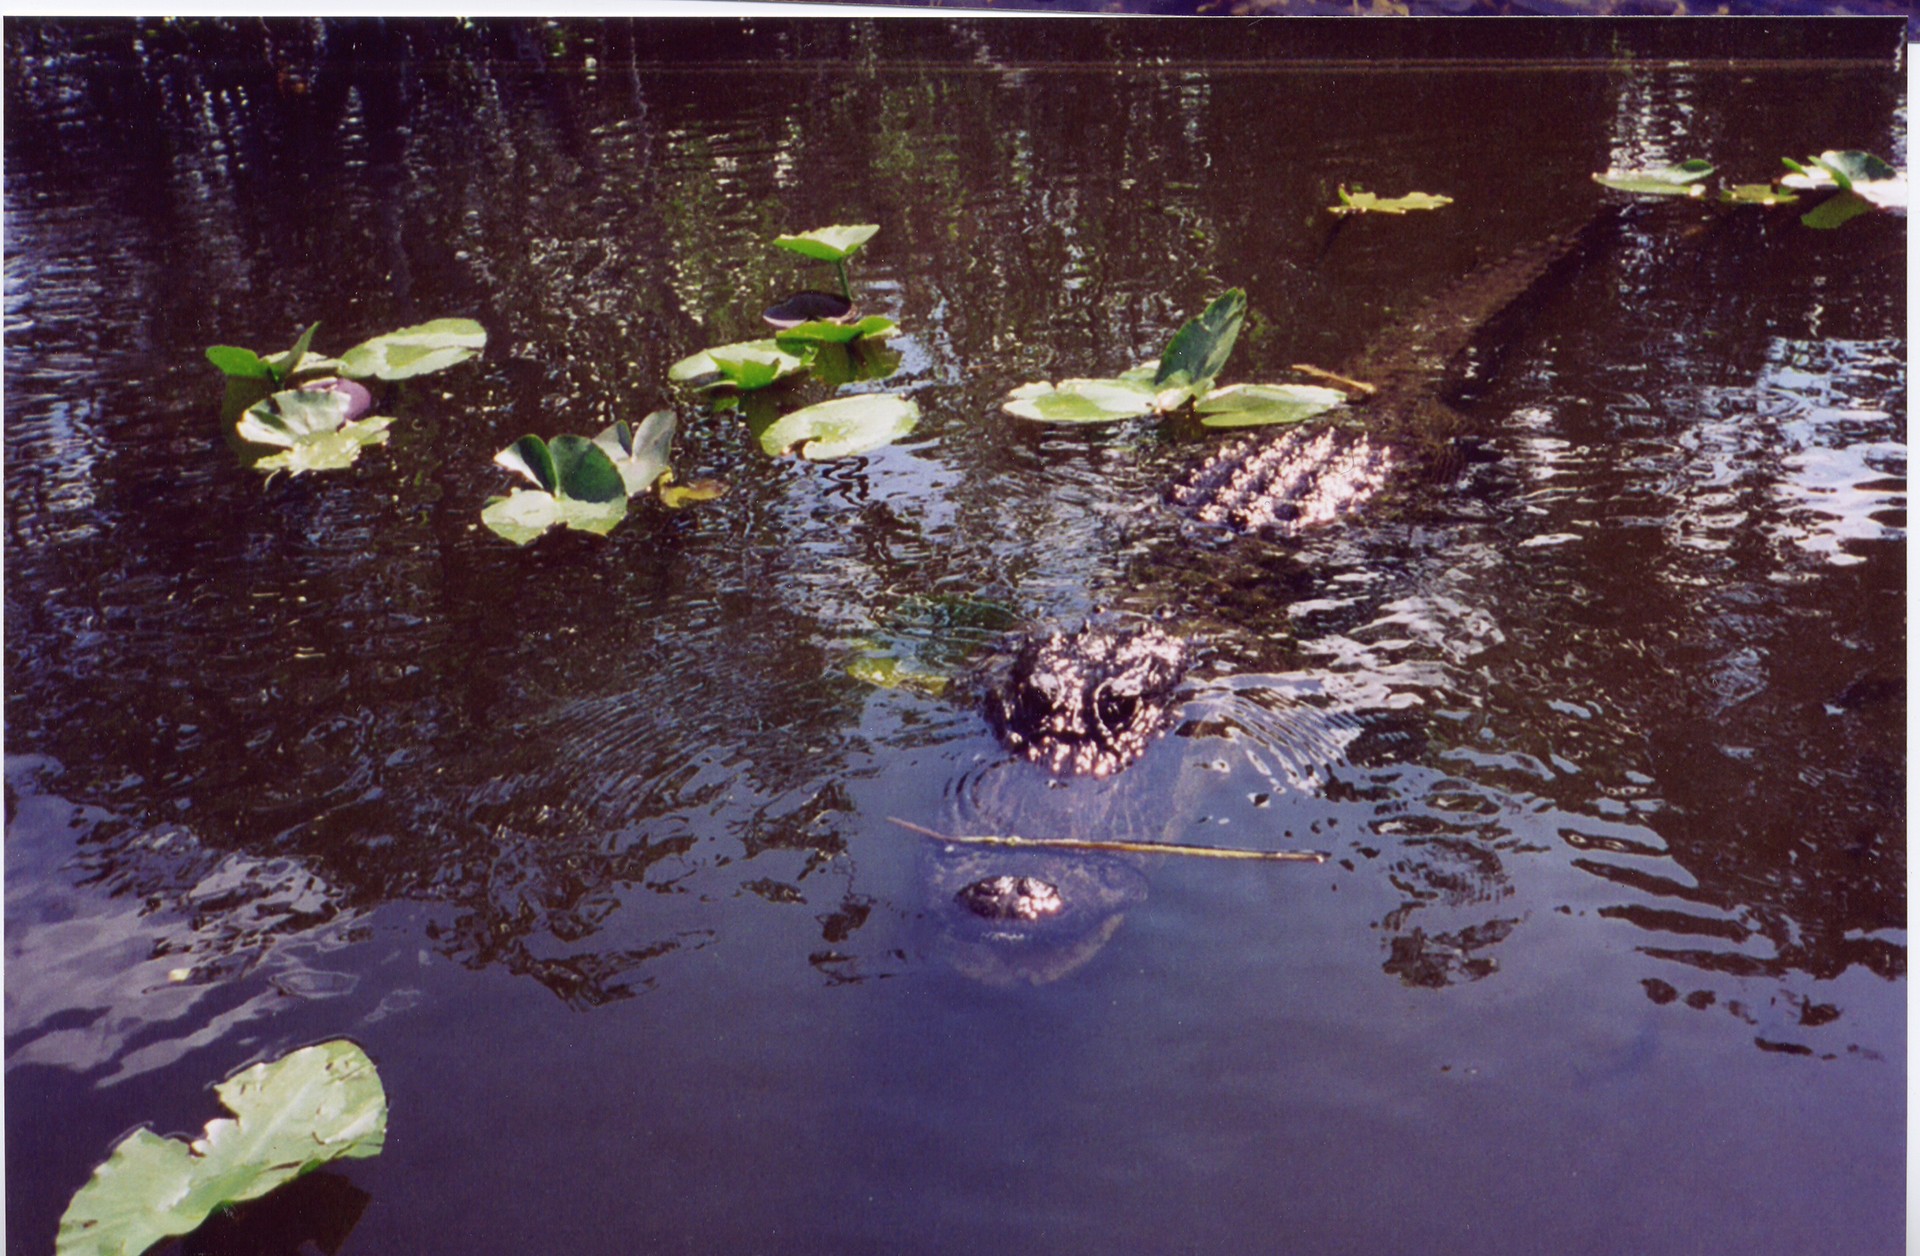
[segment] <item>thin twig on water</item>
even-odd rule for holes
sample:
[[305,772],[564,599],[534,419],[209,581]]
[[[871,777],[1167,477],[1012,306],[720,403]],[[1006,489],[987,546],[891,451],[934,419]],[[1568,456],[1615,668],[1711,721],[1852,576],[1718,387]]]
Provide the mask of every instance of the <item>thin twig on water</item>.
[[1012,835],[948,835],[896,817],[888,817],[890,822],[931,839],[956,844],[1024,849],[1058,849],[1276,862],[1299,862],[1322,863],[1331,857],[1326,853],[1310,851],[1263,851],[1174,843],[1153,843],[1110,840],[1055,838],[1029,838]]

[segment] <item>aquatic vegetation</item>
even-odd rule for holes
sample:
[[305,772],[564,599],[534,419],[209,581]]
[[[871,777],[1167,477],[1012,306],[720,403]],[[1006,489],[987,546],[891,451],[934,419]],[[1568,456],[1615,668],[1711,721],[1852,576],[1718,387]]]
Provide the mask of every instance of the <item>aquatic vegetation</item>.
[[[243,411],[235,423],[235,435],[248,445],[278,448],[281,452],[257,456],[251,461],[254,468],[273,474],[283,471],[294,477],[310,471],[340,469],[352,464],[366,445],[385,443],[392,417],[374,416],[351,422],[350,415],[367,406],[344,387],[332,387],[324,383],[275,392]],[[359,397],[366,397],[365,389],[359,389]]]
[[1706,189],[1703,181],[1714,173],[1714,166],[1701,159],[1690,159],[1679,164],[1649,169],[1612,169],[1591,175],[1594,181],[1606,187],[1636,195],[1689,197],[1696,198],[1704,196]]
[[488,499],[481,518],[490,531],[523,546],[557,525],[605,536],[626,517],[630,499],[654,489],[664,505],[676,509],[715,498],[727,492],[727,485],[711,479],[677,484],[670,467],[670,449],[678,418],[670,409],[650,413],[636,428],[620,420],[590,439],[575,435],[558,435],[547,441],[536,435],[525,436],[495,456],[495,463],[530,480],[535,486]]
[[1443,195],[1420,192],[1411,192],[1399,197],[1385,198],[1357,188],[1351,192],[1342,184],[1337,190],[1341,204],[1329,207],[1329,212],[1345,215],[1364,213],[1383,213],[1393,215],[1403,215],[1414,210],[1432,210],[1453,203],[1453,198]]
[[793,235],[781,235],[774,240],[775,245],[814,260],[830,262],[835,268],[843,296],[848,302],[852,300],[846,267],[847,259],[879,231],[877,223],[845,226],[837,225]]
[[827,461],[868,452],[889,444],[912,431],[921,413],[913,400],[886,393],[866,393],[832,399],[784,414],[758,433],[760,442],[767,454],[777,457],[795,450],[808,461]]
[[277,1060],[250,1066],[215,1088],[231,1117],[209,1121],[202,1136],[189,1144],[139,1129],[123,1139],[73,1198],[61,1220],[56,1243],[56,1256],[136,1256],[161,1240],[193,1232],[217,1209],[257,1198],[311,1170],[335,1160],[373,1157],[384,1148],[388,1102],[376,1068],[360,1047],[343,1039],[299,1049]]
[[373,400],[362,380],[399,381],[446,369],[477,356],[486,343],[485,329],[471,319],[441,319],[377,336],[353,347],[337,360],[310,352],[319,323],[309,325],[288,351],[265,356],[239,346],[214,345],[204,355],[227,379],[221,414],[223,432],[246,465],[272,474],[341,469],[352,464],[365,446],[385,442],[392,417],[361,418]]
[[1139,366],[1112,378],[1078,378],[1021,385],[1010,392],[1001,409],[1017,417],[1049,423],[1102,423],[1148,415],[1192,412],[1205,427],[1235,427],[1296,424],[1325,413],[1346,401],[1346,393],[1317,385],[1272,384],[1213,387],[1230,354],[1246,315],[1247,299],[1243,290],[1232,289],[1215,299],[1202,314],[1187,322],[1171,339],[1157,364]]
[[[1813,229],[1831,229],[1874,209],[1905,211],[1907,196],[1905,174],[1873,154],[1857,150],[1828,150],[1803,162],[1783,157],[1782,162],[1790,171],[1773,184],[1749,183],[1722,189],[1717,200],[1726,205],[1767,207],[1796,203],[1800,191],[1826,191],[1835,193],[1801,216],[1800,222]],[[1672,166],[1649,170],[1609,171],[1591,176],[1599,184],[1635,195],[1704,197],[1706,180],[1715,168],[1699,158]]]

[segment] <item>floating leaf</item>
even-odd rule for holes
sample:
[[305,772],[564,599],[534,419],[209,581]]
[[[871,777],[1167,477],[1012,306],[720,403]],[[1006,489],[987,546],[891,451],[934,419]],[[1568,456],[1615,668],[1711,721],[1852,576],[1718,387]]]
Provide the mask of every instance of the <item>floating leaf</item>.
[[1453,197],[1414,191],[1396,198],[1383,198],[1374,193],[1358,190],[1350,192],[1343,184],[1337,190],[1341,203],[1328,209],[1337,214],[1379,213],[1401,215],[1418,210],[1431,210],[1453,203]]
[[847,671],[854,678],[879,688],[917,692],[933,697],[943,697],[953,679],[916,660],[878,655],[861,655],[847,664]]
[[1156,386],[1189,385],[1198,388],[1211,387],[1209,382],[1218,375],[1230,354],[1246,314],[1248,300],[1243,290],[1231,289],[1218,297],[1197,317],[1187,322],[1170,341],[1162,356],[1153,381]]
[[1335,389],[1312,385],[1238,384],[1215,390],[1199,400],[1194,407],[1202,424],[1209,427],[1243,427],[1302,423],[1344,403],[1347,395]]
[[1907,202],[1905,174],[1872,154],[1857,150],[1828,150],[1804,165],[1787,158],[1781,159],[1794,173],[1782,178],[1783,186],[1817,190],[1831,188],[1844,192],[1852,191],[1880,208],[1905,209]]
[[1613,169],[1592,175],[1594,181],[1610,188],[1639,195],[1699,197],[1705,193],[1701,182],[1713,173],[1714,167],[1703,159],[1692,159],[1677,165],[1647,170],[1623,170]]
[[868,315],[851,324],[827,320],[812,320],[776,332],[776,342],[784,345],[788,342],[842,344],[866,337],[889,335],[897,330],[897,323],[883,315]]
[[1720,198],[1723,202],[1733,204],[1776,205],[1793,203],[1799,198],[1791,192],[1779,190],[1768,184],[1746,184],[1722,190]]
[[346,418],[354,403],[348,394],[330,389],[300,389],[277,392],[248,408],[238,419],[234,432],[243,443],[279,448],[285,452],[257,458],[253,467],[271,473],[283,471],[295,476],[311,471],[340,469],[352,464],[366,445],[385,443],[392,418],[374,416],[352,424]]
[[702,388],[730,386],[745,391],[756,390],[806,370],[811,360],[811,350],[803,345],[798,353],[784,349],[774,339],[762,339],[719,346],[690,355],[669,367],[668,378],[675,382],[689,383]]
[[601,432],[594,441],[608,456],[620,473],[629,497],[639,494],[653,485],[668,469],[671,443],[677,422],[676,414],[670,410],[659,410],[648,415],[636,430],[621,420]]
[[699,479],[683,484],[676,482],[670,470],[660,478],[658,492],[661,502],[670,509],[681,509],[691,505],[716,499],[729,491],[729,485],[717,479]]
[[60,1221],[55,1256],[136,1256],[161,1240],[193,1231],[217,1208],[254,1199],[316,1167],[335,1160],[375,1156],[383,1149],[387,1122],[387,1099],[376,1068],[357,1045],[339,1039],[296,1051],[276,1061],[254,1065],[215,1088],[222,1103],[234,1117],[211,1120],[200,1138],[189,1144],[141,1129],[124,1139],[73,1198]]
[[479,323],[470,319],[453,318],[436,320],[376,337],[349,350],[340,358],[339,373],[356,378],[406,379],[445,369],[476,356],[486,343],[487,335]]
[[874,393],[837,398],[799,409],[782,416],[760,433],[761,446],[771,456],[780,456],[798,446],[801,456],[812,461],[826,461],[868,452],[888,444],[910,432],[918,422],[919,410],[915,401],[890,394]]
[[591,502],[562,497],[540,490],[515,489],[506,497],[489,499],[481,514],[483,523],[498,535],[518,545],[526,545],[557,524],[600,535],[606,535],[623,520],[627,512],[627,502],[624,496],[611,501]]
[[842,226],[836,225],[795,235],[781,235],[773,242],[777,246],[816,260],[835,262],[843,261],[856,251],[879,230],[878,225],[862,225]]
[[550,443],[530,434],[496,455],[494,462],[527,478],[538,486],[537,490],[516,489],[505,498],[491,498],[482,510],[482,521],[497,534],[517,544],[525,545],[556,524],[603,535],[617,526],[627,513],[627,487],[621,471],[602,446],[579,435],[557,435]]
[[301,368],[319,324],[315,322],[307,327],[290,350],[265,361],[277,381],[283,382],[288,380]]
[[1857,190],[1842,192],[1830,197],[1812,210],[1801,216],[1800,222],[1809,228],[1825,230],[1833,229],[1854,218],[1872,211],[1874,206]]
[[1031,383],[1015,388],[1003,403],[1002,410],[1014,416],[1040,422],[1085,424],[1110,422],[1143,416],[1154,411],[1156,389],[1151,384],[1137,379],[1069,379],[1054,383]]

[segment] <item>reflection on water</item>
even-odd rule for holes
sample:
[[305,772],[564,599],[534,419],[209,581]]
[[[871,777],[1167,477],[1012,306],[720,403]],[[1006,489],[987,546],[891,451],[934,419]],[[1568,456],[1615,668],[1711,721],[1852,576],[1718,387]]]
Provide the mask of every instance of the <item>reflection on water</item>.
[[[1617,1214],[1689,1218],[1753,1250],[1866,1250],[1892,1233],[1904,974],[1904,222],[1874,216],[1816,237],[1789,217],[1673,204],[1636,215],[1476,344],[1471,394],[1453,397],[1468,454],[1365,519],[1287,543],[1194,536],[1158,502],[1212,438],[1171,425],[1040,429],[997,410],[1015,383],[1125,369],[1224,286],[1245,286],[1254,306],[1229,377],[1406,359],[1381,328],[1461,315],[1478,266],[1585,223],[1601,204],[1590,170],[1708,153],[1728,172],[1846,143],[1902,156],[1899,82],[1885,64],[1376,69],[1286,62],[1280,32],[1246,27],[744,24],[8,24],[6,211],[7,1043],[10,1232],[41,1237],[107,1141],[135,1120],[197,1124],[189,1092],[254,1056],[337,1031],[365,1038],[417,1126],[471,1144],[451,1092],[487,1094],[514,1130],[458,1187],[396,1140],[361,1230],[396,1251],[445,1233],[477,1251],[552,1248],[564,1207],[668,1246],[881,1246],[937,1214],[952,1245],[990,1233],[1087,1250],[1121,1217],[1151,1246],[1234,1250],[1281,1225],[1321,1246],[1457,1250],[1498,1212],[1497,1246],[1674,1250]],[[835,221],[883,224],[853,270],[865,305],[901,324],[892,378],[925,415],[906,443],[836,465],[769,461],[733,420],[683,412],[676,465],[733,491],[690,512],[642,509],[605,543],[565,535],[514,551],[477,527],[498,450],[525,432],[586,431],[666,405],[665,367],[700,346],[757,334],[758,309],[808,276],[770,237]],[[315,318],[332,344],[443,313],[478,317],[492,334],[481,362],[397,391],[394,438],[349,474],[262,485],[220,445],[207,343],[278,344]],[[1063,789],[994,742],[967,676],[1017,625],[1070,626],[1096,612],[1156,616],[1195,643],[1179,724],[1112,781]],[[890,815],[925,825],[1329,852],[1329,863],[1220,870],[1177,859],[1034,864],[1108,908],[1025,968],[951,925],[950,866]],[[1856,1147],[1856,1158],[1766,1171],[1724,1207],[1663,1192],[1734,1193],[1688,1140],[1696,1116],[1768,1147]],[[1332,225],[1339,184],[1454,194],[1446,212]],[[864,685],[849,668],[878,654],[945,677],[946,695]],[[659,1152],[619,1185],[577,1166],[583,1145],[625,1162],[611,1125]],[[1448,1139],[1541,1166],[1510,1181],[1417,1149]],[[1364,1183],[1434,1202],[1384,1233]],[[1780,1116],[1776,1088],[1810,1088],[1822,1113]],[[1812,1230],[1847,1180],[1857,1217]],[[1142,1173],[1166,1186],[1160,1212],[1140,1216]]]

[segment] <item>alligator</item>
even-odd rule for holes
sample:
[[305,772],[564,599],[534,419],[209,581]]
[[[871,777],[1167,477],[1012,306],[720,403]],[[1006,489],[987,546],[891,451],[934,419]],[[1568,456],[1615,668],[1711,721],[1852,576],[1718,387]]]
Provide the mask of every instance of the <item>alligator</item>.
[[[1579,226],[1474,270],[1412,316],[1390,324],[1339,378],[1365,382],[1364,421],[1252,435],[1226,445],[1166,488],[1165,502],[1192,523],[1226,535],[1280,542],[1345,519],[1399,487],[1451,480],[1472,456],[1472,430],[1461,404],[1488,376],[1502,346],[1539,305],[1615,238],[1627,212],[1609,207]],[[1101,617],[1074,630],[1023,635],[1012,650],[983,669],[977,686],[986,720],[1015,759],[970,801],[975,823],[1031,829],[1036,823],[1086,833],[1125,833],[1150,842],[1171,832],[1181,780],[1118,781],[1176,721],[1193,646],[1158,621],[1128,624]],[[1145,898],[1145,879],[1136,865],[1124,858],[1040,850],[1013,851],[935,843],[926,878],[948,951],[962,971],[995,985],[1052,981],[1081,966],[1104,945],[1129,907]]]

